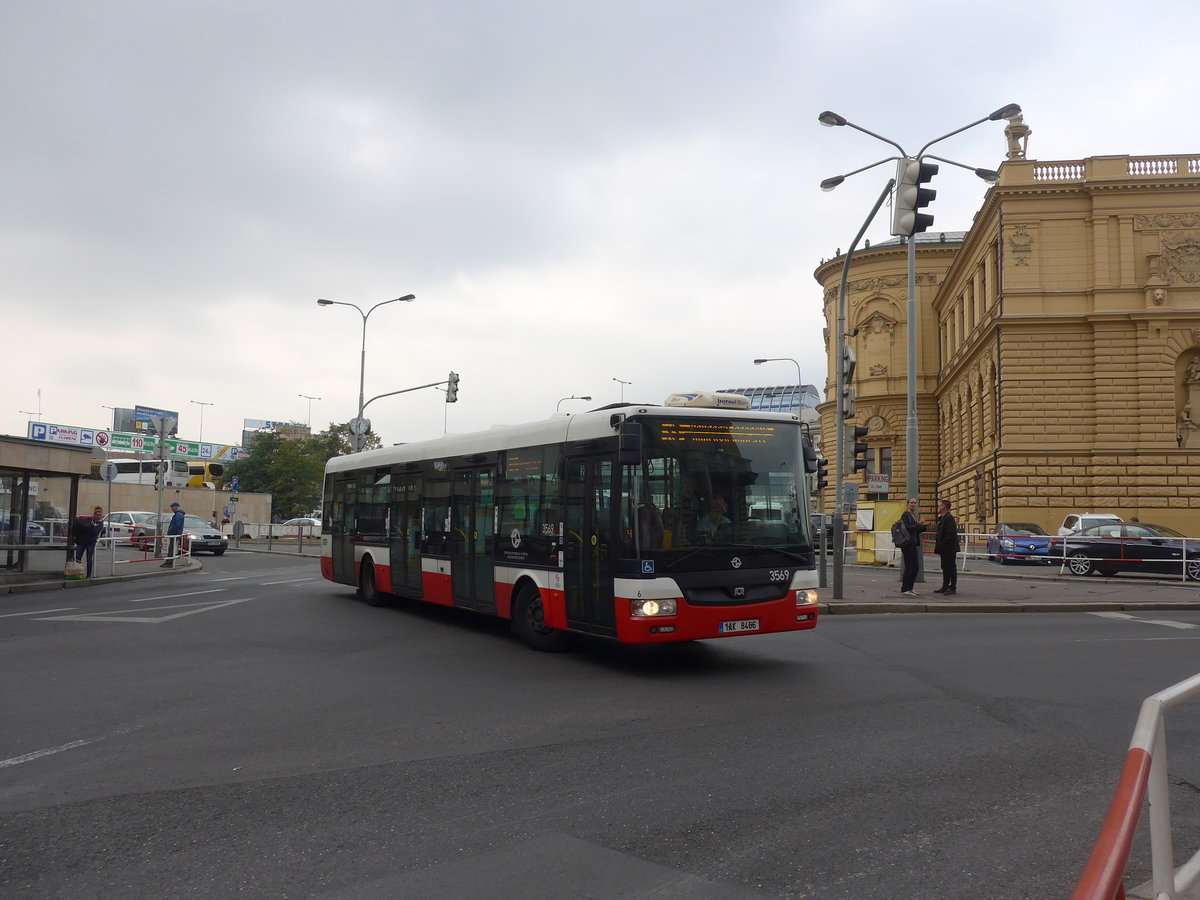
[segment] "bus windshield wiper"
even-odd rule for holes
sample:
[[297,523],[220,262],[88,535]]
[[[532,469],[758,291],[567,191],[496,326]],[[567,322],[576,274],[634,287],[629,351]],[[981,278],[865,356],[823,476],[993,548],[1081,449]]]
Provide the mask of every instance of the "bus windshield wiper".
[[807,558],[802,555],[781,548],[768,545],[740,544],[720,544],[715,546],[722,548],[773,552],[801,562],[807,562]]
[[808,559],[804,556],[790,551],[775,547],[749,544],[708,544],[694,549],[666,565],[666,570],[670,570],[699,554],[706,551],[721,550],[742,550],[765,551],[779,554],[798,562],[807,563]]

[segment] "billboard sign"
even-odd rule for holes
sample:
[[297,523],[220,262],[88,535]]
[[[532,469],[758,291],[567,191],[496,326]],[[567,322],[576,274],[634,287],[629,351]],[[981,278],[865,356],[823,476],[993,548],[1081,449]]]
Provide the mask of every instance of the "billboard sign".
[[[158,455],[158,438],[152,434],[116,432],[30,421],[28,425],[27,435],[29,439],[76,446],[92,447],[109,452]],[[221,445],[208,442],[202,443],[171,438],[167,440],[166,454],[172,457],[230,462],[248,457],[248,451],[236,445]]]
[[140,431],[158,433],[153,420],[157,418],[165,418],[169,420],[168,434],[174,436],[177,432],[179,413],[175,411],[169,411],[138,405],[134,408],[135,427]]

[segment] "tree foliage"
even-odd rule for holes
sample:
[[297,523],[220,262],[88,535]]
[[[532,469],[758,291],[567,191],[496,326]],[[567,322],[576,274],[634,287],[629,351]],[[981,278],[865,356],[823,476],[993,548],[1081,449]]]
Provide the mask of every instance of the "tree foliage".
[[[263,432],[255,435],[249,447],[249,456],[228,466],[225,473],[227,479],[236,475],[239,480],[239,490],[272,494],[273,518],[279,521],[304,515],[320,507],[324,466],[329,458],[351,452],[351,436],[348,424],[330,424],[328,429],[312,436],[291,437],[272,432]],[[366,436],[363,449],[374,449],[382,446],[378,436],[372,433]]]

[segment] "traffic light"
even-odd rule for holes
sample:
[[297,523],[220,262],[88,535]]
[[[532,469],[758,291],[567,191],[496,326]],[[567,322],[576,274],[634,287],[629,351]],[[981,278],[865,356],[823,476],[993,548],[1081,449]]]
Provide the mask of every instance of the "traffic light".
[[828,460],[820,457],[817,461],[817,467],[815,475],[815,491],[818,492],[827,488],[829,483]]
[[868,464],[865,458],[869,448],[866,442],[859,440],[867,436],[869,429],[865,426],[858,426],[848,423],[843,423],[843,474],[853,473],[866,469]]
[[901,158],[897,163],[895,192],[891,234],[899,236],[910,236],[927,230],[933,224],[933,215],[919,211],[936,198],[936,191],[922,186],[931,180],[939,170],[938,164],[917,159]]
[[856,365],[856,354],[852,347],[847,344],[843,346],[842,367],[842,418],[853,418],[855,414],[855,389],[852,383]]
[[446,403],[453,403],[457,401],[457,397],[459,380],[459,375],[451,370],[448,377],[446,395]]

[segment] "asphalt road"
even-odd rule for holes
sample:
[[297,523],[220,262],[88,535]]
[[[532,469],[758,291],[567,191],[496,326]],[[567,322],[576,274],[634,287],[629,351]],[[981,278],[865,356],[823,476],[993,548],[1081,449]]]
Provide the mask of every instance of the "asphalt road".
[[[502,622],[415,604],[372,610],[343,587],[322,582],[313,560],[232,552],[218,560],[203,557],[204,573],[67,591],[6,595],[0,615],[0,895],[6,897],[639,898],[1038,898],[1067,895],[1087,856],[1119,771],[1142,698],[1200,669],[1200,611],[826,616],[815,632],[735,638],[666,648],[627,648],[589,640],[566,654],[535,654],[515,641]],[[1184,706],[1167,717],[1178,856],[1200,847],[1200,708]],[[1135,850],[1131,885],[1147,877],[1148,853],[1144,833]]]

